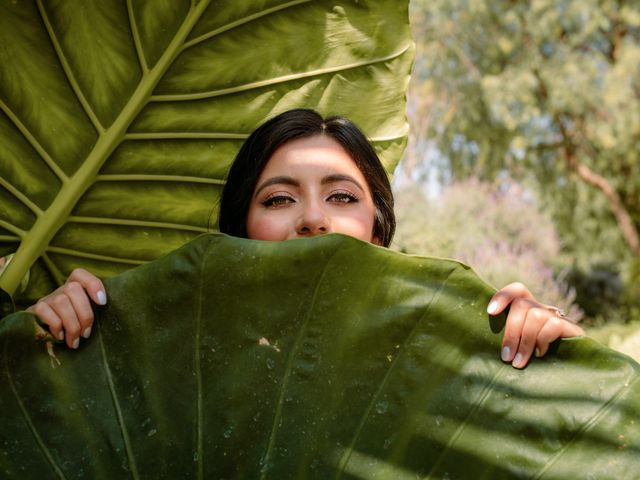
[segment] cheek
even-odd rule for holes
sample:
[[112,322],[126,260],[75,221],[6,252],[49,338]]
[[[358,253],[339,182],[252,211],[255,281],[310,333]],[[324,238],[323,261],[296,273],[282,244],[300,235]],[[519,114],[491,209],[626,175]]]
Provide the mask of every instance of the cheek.
[[281,215],[273,215],[273,212],[268,212],[258,213],[250,211],[247,220],[247,235],[249,239],[260,240],[269,240],[273,241],[284,240],[289,230],[288,227],[289,222]]
[[353,215],[338,217],[334,222],[333,227],[333,231],[337,233],[341,233],[349,235],[364,241],[373,242],[374,213],[367,210],[359,212]]

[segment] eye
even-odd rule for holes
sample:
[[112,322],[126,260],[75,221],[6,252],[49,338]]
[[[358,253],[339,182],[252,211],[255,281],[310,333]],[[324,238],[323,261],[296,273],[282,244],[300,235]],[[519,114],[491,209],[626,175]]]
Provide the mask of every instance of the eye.
[[350,192],[345,191],[333,192],[328,198],[328,201],[335,203],[356,203],[360,200],[357,196]]
[[275,208],[283,206],[295,202],[295,201],[291,196],[279,194],[275,194],[270,196],[261,202],[264,207],[271,208]]

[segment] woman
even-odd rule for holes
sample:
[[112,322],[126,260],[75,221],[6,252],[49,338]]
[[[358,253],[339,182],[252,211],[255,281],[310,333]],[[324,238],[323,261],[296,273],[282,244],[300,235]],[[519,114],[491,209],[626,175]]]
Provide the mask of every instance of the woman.
[[[395,228],[392,193],[387,175],[373,148],[364,135],[353,123],[342,117],[323,118],[313,110],[297,109],[281,114],[268,121],[251,134],[240,150],[230,170],[221,200],[219,220],[219,231],[235,236],[259,240],[279,241],[330,233],[343,233],[387,248],[391,242]],[[536,356],[544,356],[550,343],[558,338],[577,336],[584,333],[580,327],[564,319],[559,309],[538,302],[523,284],[515,283],[503,288],[492,297],[487,310],[490,315],[498,315],[510,305],[502,346],[501,358],[517,368],[525,367],[534,352]],[[91,333],[93,315],[89,298],[99,305],[106,304],[106,293],[101,280],[81,269],[75,269],[64,285],[29,308],[49,327],[52,334],[72,348],[78,348],[81,336],[87,339]]]

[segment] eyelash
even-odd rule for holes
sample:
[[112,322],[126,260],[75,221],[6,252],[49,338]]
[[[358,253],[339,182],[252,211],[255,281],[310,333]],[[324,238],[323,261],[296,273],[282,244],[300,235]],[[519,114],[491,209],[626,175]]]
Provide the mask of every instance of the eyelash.
[[278,207],[289,203],[293,203],[294,199],[290,196],[277,194],[269,197],[262,202],[262,205],[268,208],[271,207]]
[[[291,196],[279,194],[276,194],[265,199],[262,203],[263,206],[269,208],[276,208],[291,203],[295,203],[295,200]],[[344,204],[355,203],[359,202],[359,198],[350,192],[344,191],[334,192],[326,198],[333,203]]]
[[357,203],[360,199],[355,195],[346,191],[338,191],[340,192],[335,192],[331,194],[328,198],[328,200],[332,200],[336,203]]

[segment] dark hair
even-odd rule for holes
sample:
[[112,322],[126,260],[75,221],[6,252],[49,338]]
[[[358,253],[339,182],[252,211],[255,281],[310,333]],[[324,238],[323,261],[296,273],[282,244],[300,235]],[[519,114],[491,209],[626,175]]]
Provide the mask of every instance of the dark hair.
[[285,143],[295,139],[320,135],[326,135],[339,143],[351,157],[364,176],[371,191],[375,207],[374,234],[385,247],[390,245],[395,229],[395,215],[393,209],[393,196],[387,174],[373,147],[359,128],[352,121],[340,116],[332,116],[325,119],[315,111],[307,109],[293,109],[285,112],[269,120],[256,129],[243,144],[230,169],[222,194],[219,216],[219,230],[229,235],[246,238],[247,234],[246,221],[251,199],[260,175],[274,152]]

